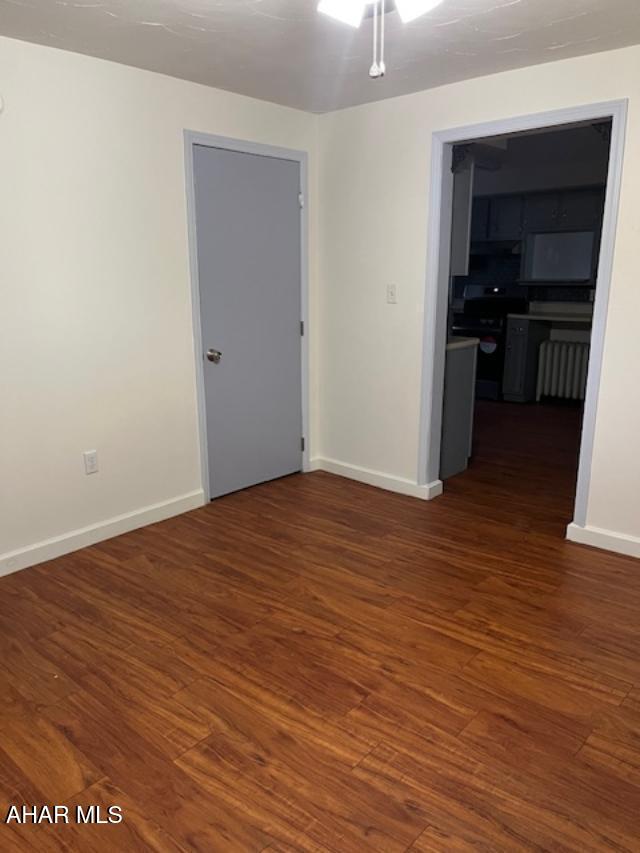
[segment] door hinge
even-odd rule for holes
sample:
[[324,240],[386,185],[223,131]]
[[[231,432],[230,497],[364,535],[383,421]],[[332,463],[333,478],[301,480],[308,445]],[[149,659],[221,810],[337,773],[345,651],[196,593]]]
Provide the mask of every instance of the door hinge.
[[303,436],[301,439],[301,449],[304,453],[305,447],[305,439]]
[[302,192],[301,191],[298,195],[299,206],[301,209],[304,208],[304,196]]
[[305,332],[304,321],[300,321],[300,335],[303,336],[304,336]]

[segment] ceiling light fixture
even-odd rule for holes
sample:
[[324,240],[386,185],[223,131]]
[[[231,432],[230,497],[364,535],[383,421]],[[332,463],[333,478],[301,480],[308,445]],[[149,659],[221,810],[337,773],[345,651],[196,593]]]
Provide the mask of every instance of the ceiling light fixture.
[[395,8],[404,24],[410,22],[438,6],[444,0],[388,0],[385,9],[385,0],[319,0],[318,11],[346,24],[356,28],[361,25],[367,7],[372,7],[370,15],[373,19],[373,60],[369,72],[370,77],[378,79],[384,76],[386,69],[384,59],[385,21],[385,13]]

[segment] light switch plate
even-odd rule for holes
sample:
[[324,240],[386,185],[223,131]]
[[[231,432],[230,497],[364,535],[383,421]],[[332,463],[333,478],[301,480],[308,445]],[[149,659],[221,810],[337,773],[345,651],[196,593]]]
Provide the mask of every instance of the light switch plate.
[[99,469],[98,466],[98,455],[96,450],[84,451],[83,455],[85,471],[86,475],[97,473]]
[[397,290],[397,284],[388,284],[386,292],[386,300],[388,304],[397,304],[398,299],[397,298],[398,295]]

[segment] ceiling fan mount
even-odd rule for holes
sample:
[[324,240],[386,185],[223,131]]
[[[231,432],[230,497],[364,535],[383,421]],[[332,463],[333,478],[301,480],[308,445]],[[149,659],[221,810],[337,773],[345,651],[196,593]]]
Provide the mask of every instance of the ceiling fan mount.
[[369,71],[369,76],[374,79],[378,79],[384,76],[386,69],[384,58],[385,26],[385,16],[392,11],[397,11],[402,22],[406,24],[430,11],[440,4],[444,0],[318,0],[318,11],[344,24],[354,27],[359,27],[364,18],[373,18],[373,61]]

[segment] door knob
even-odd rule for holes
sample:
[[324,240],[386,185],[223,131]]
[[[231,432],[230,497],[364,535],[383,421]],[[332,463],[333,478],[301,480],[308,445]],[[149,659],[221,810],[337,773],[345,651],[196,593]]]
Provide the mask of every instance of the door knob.
[[215,349],[210,349],[207,350],[206,356],[209,361],[217,364],[221,361],[222,353]]

